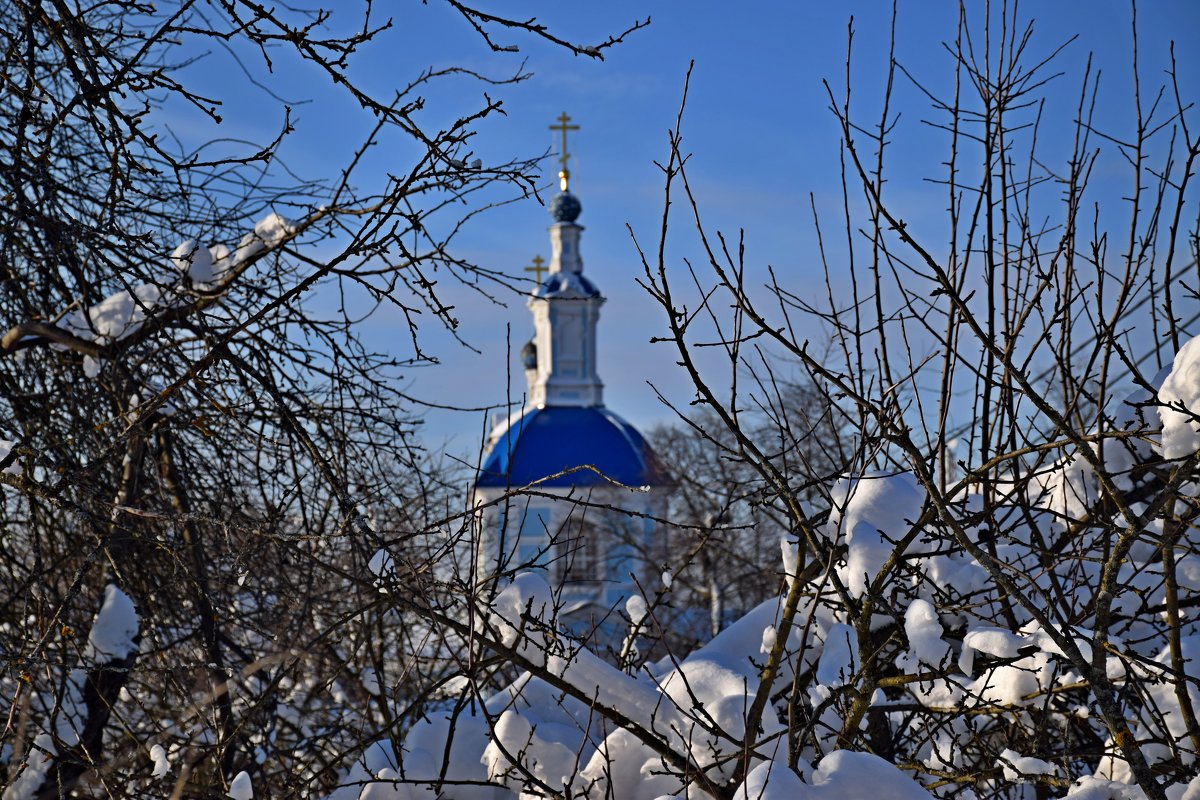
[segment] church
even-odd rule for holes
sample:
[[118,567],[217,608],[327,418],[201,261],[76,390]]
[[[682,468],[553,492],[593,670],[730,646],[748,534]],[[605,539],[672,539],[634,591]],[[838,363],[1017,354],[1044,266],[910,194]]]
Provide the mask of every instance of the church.
[[665,509],[666,479],[644,437],[630,424],[605,407],[597,357],[597,328],[605,298],[585,273],[580,249],[582,204],[570,191],[566,132],[578,129],[564,113],[551,129],[562,133],[559,179],[561,191],[549,203],[551,256],[548,270],[535,258],[535,284],[527,303],[533,318],[534,335],[520,353],[527,385],[525,406],[493,429],[472,492],[475,507],[481,509],[476,569],[481,582],[531,569],[541,571],[560,594],[563,615],[569,618],[599,617],[634,591],[633,585],[653,560],[654,533]]

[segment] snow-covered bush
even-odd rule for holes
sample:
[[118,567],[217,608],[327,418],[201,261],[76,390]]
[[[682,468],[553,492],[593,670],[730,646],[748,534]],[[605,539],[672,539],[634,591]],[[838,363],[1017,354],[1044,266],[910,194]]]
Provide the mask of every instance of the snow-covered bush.
[[[838,556],[833,570],[805,569],[780,595],[754,608],[692,653],[642,665],[632,676],[604,662],[556,625],[554,592],[534,573],[521,574],[478,613],[477,639],[522,671],[498,691],[465,681],[463,694],[477,703],[444,703],[393,748],[378,747],[347,773],[337,797],[435,798],[440,790],[459,798],[602,797],[654,800],[662,797],[819,798],[1023,797],[1034,788],[1072,797],[1144,797],[1103,707],[1114,702],[1167,797],[1178,800],[1200,791],[1191,714],[1200,701],[1193,664],[1200,663],[1200,627],[1167,619],[1170,592],[1200,593],[1200,556],[1192,527],[1170,576],[1152,546],[1122,559],[1116,578],[1115,612],[1102,636],[1094,628],[1109,542],[1103,521],[1013,503],[982,514],[983,498],[965,484],[940,512],[916,475],[900,472],[840,480],[829,488],[831,505],[811,534]],[[1164,383],[1195,368],[1188,343]],[[1043,536],[1069,533],[1077,545],[1047,550]],[[1136,537],[1145,545],[1162,532],[1153,524]],[[1182,657],[1183,674],[1172,671],[1174,647]],[[988,521],[1003,521],[1002,537]]]
[[[456,559],[479,540],[454,484],[412,445],[396,365],[428,360],[416,342],[417,313],[455,325],[431,270],[495,278],[447,252],[461,220],[437,221],[493,182],[536,186],[534,161],[485,168],[466,153],[475,121],[499,108],[493,100],[422,133],[424,97],[357,91],[347,64],[378,32],[370,12],[349,27],[290,6],[232,0],[220,3],[2,4],[6,84],[0,91],[0,267],[0,477],[1,693],[11,699],[0,746],[4,800],[79,795],[482,799],[1042,798],[1196,800],[1198,763],[1200,359],[1196,311],[1193,167],[1200,149],[1183,77],[1097,153],[1092,109],[1106,106],[1083,62],[1078,106],[1044,98],[1054,50],[1012,19],[978,21],[967,3],[945,74],[912,88],[888,55],[886,91],[934,98],[932,129],[946,133],[945,149],[926,165],[935,197],[912,208],[948,207],[945,221],[906,215],[912,195],[891,178],[890,141],[904,134],[889,94],[877,122],[863,117],[849,90],[830,98],[847,177],[835,211],[846,236],[819,236],[807,257],[827,270],[820,293],[742,262],[745,252],[709,235],[673,132],[660,247],[645,247],[645,279],[707,421],[734,485],[687,512],[683,530],[757,535],[717,550],[665,551],[661,583],[613,610],[605,630],[580,633],[563,623],[559,596],[537,574],[480,575]],[[243,151],[235,141],[171,143],[156,130],[158,109],[196,111],[196,130],[217,119],[214,102],[174,80],[193,55],[213,49],[264,79],[287,58],[328,77],[371,115],[369,136],[328,183],[276,185],[275,144]],[[374,354],[361,343],[353,310],[312,301],[316,287],[385,305],[412,327],[412,352]],[[708,592],[711,641],[681,649],[669,603]],[[553,38],[539,23],[497,17],[451,3],[498,51],[488,32]],[[1093,189],[1110,160],[1132,166],[1134,192]],[[363,176],[359,160],[374,152],[415,153],[414,163]],[[722,591],[722,556],[745,556],[753,565],[735,593]],[[1040,117],[1066,113],[1071,129],[1045,154]],[[697,239],[683,245],[670,209],[689,205]],[[800,317],[824,327],[829,345],[810,349]],[[803,385],[809,419],[783,393]],[[405,92],[421,89],[451,71],[422,73]]]
[[[507,85],[524,78],[511,51],[535,39],[596,58],[621,37],[575,45],[541,26],[490,14],[466,40],[503,28],[507,46],[495,65],[410,62],[411,9],[373,10],[371,4],[262,4],[252,0],[60,3],[0,2],[0,450],[0,692],[6,699],[0,742],[0,792],[5,800],[69,797],[309,797],[331,788],[347,754],[356,755],[388,728],[407,727],[457,665],[466,638],[428,618],[390,605],[367,566],[380,549],[379,573],[397,571],[429,607],[449,606],[459,589],[440,580],[447,530],[462,527],[455,475],[414,441],[418,410],[402,388],[401,371],[432,360],[417,321],[454,328],[444,272],[488,283],[506,279],[457,255],[450,242],[482,207],[525,195],[539,181],[538,153],[490,153],[488,164],[471,152],[476,130],[499,111]],[[371,50],[388,54],[388,76],[367,73],[363,58]],[[486,81],[487,95],[458,93],[473,77]],[[450,13],[474,19],[472,4],[455,2]]]
[[[1200,798],[1200,635],[1196,599],[1200,594],[1200,343],[1195,285],[1195,236],[1159,220],[1196,219],[1192,167],[1200,149],[1184,78],[1169,71],[1170,118],[1157,106],[1097,151],[1092,110],[1106,104],[1083,66],[1070,108],[1051,90],[1055,45],[1036,35],[1005,11],[965,7],[944,75],[913,76],[888,57],[885,101],[877,119],[864,116],[848,87],[830,94],[845,166],[846,194],[832,208],[845,236],[828,236],[823,210],[813,198],[826,285],[814,292],[788,282],[783,267],[756,273],[745,252],[704,227],[704,197],[689,180],[679,130],[671,133],[661,242],[639,243],[648,291],[662,305],[667,337],[692,381],[686,400],[706,407],[683,427],[736,465],[708,473],[731,478],[688,512],[688,530],[699,539],[733,508],[731,535],[755,516],[736,502],[757,503],[785,532],[774,591],[698,648],[673,650],[669,600],[686,568],[667,562],[663,588],[647,587],[641,658],[628,673],[602,661],[557,620],[553,592],[534,575],[517,575],[506,588],[476,587],[464,606],[478,654],[466,660],[454,697],[428,705],[422,722],[348,766],[336,798],[667,798],[1075,798]],[[904,98],[933,98],[932,129],[946,132],[945,149],[926,165],[930,193],[918,208],[949,202],[946,220],[904,219],[918,187],[897,188],[890,142],[907,134],[895,110]],[[836,448],[797,421],[781,386],[814,386]],[[1110,163],[1131,165],[1137,193],[1120,206],[1089,184]],[[1060,114],[1074,144],[1051,153],[1039,131]],[[826,326],[832,346],[810,348],[802,318]],[[682,204],[696,237],[686,246],[673,213]]]

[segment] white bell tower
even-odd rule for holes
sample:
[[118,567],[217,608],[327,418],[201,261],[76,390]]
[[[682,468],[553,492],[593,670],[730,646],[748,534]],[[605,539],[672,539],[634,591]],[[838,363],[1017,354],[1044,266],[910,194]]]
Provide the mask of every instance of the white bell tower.
[[[529,389],[526,406],[494,428],[472,489],[473,502],[479,510],[479,538],[473,553],[480,587],[493,586],[497,575],[506,580],[523,571],[541,572],[562,593],[564,616],[582,624],[581,630],[599,630],[613,609],[636,591],[636,576],[647,570],[646,554],[654,551],[655,522],[665,515],[667,479],[645,439],[633,426],[605,407],[597,360],[597,324],[604,297],[582,272],[580,202],[569,190],[566,132],[577,128],[564,113],[551,128],[563,135],[559,193],[549,202],[551,257],[548,263],[538,256],[526,270],[534,275],[535,287],[527,300],[536,331],[519,353]],[[649,487],[632,493],[628,487]]]
[[600,308],[604,301],[597,288],[584,277],[580,246],[582,227],[575,222],[581,211],[581,203],[569,190],[567,131],[579,129],[577,125],[568,125],[570,118],[564,113],[552,130],[561,131],[563,137],[559,175],[561,192],[551,201],[549,209],[555,221],[549,228],[552,251],[548,275],[538,285],[527,303],[534,317],[536,366],[528,371],[530,404],[534,407],[560,406],[597,407],[603,405],[603,385],[598,374],[596,359],[596,334]]

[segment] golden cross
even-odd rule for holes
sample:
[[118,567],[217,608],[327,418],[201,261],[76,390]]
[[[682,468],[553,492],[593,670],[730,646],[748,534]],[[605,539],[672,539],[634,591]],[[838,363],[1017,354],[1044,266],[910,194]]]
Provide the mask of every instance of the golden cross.
[[564,111],[557,119],[560,124],[548,126],[551,131],[561,131],[562,142],[559,160],[561,167],[559,173],[560,187],[563,192],[567,192],[569,179],[567,131],[580,130],[580,125],[569,125],[570,118]]
[[533,265],[525,268],[524,271],[535,273],[535,281],[539,286],[541,283],[541,277],[543,272],[547,271],[547,268],[543,266],[545,262],[543,258],[539,254],[532,259]]

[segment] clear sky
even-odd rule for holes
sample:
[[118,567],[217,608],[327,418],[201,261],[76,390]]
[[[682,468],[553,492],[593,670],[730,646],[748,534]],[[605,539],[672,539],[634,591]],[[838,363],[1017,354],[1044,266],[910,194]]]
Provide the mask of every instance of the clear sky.
[[[653,245],[662,209],[662,178],[652,161],[666,157],[666,131],[674,124],[688,63],[696,60],[684,126],[685,145],[694,155],[690,170],[711,226],[731,233],[746,228],[748,260],[760,276],[768,263],[802,296],[820,287],[809,196],[830,216],[839,210],[838,135],[821,80],[842,91],[848,19],[855,27],[855,88],[860,108],[874,121],[885,76],[890,2],[723,2],[716,0],[571,2],[520,4],[566,37],[595,42],[649,15],[652,23],[597,61],[564,52],[522,36],[499,34],[522,49],[519,54],[492,54],[455,13],[433,1],[377,4],[376,12],[394,14],[395,26],[354,65],[354,74],[374,87],[405,83],[422,68],[461,64],[499,75],[525,61],[533,77],[515,87],[489,91],[503,99],[507,116],[484,124],[474,144],[482,159],[539,154],[555,145],[547,126],[564,110],[583,128],[573,139],[572,188],[583,202],[585,272],[608,297],[600,322],[600,367],[608,406],[643,428],[670,416],[646,383],[651,380],[672,398],[687,400],[687,388],[666,345],[647,344],[662,328],[661,315],[635,282],[640,270],[625,224]],[[1020,17],[1037,25],[1029,50],[1038,58],[1078,34],[1057,62],[1065,75],[1049,88],[1047,139],[1071,123],[1083,68],[1090,54],[1102,72],[1099,119],[1126,135],[1131,128],[1130,9],[1127,0],[1028,0],[1020,4]],[[523,297],[506,295],[506,308],[455,291],[462,328],[459,332],[479,354],[428,328],[426,345],[443,363],[409,373],[409,392],[435,402],[479,406],[505,402],[506,358],[512,368],[514,393],[524,390],[515,352],[533,331]],[[921,180],[939,174],[944,139],[921,122],[932,114],[929,102],[906,79],[899,79],[893,104],[903,112],[896,134],[891,192],[905,204],[906,221],[933,224],[945,206],[944,194]],[[313,100],[296,108],[298,134],[283,153],[288,164],[302,174],[326,170],[358,134],[319,75],[280,71],[280,95]],[[460,255],[517,274],[536,253],[548,257],[547,212],[533,200],[482,214],[458,239]],[[1138,22],[1144,87],[1158,88],[1173,36],[1185,91],[1195,98],[1200,84],[1200,59],[1193,41],[1200,28],[1200,1],[1149,0],[1139,5]],[[940,43],[953,40],[958,5],[947,0],[899,0],[896,59],[921,80],[943,89],[953,73],[952,61]],[[428,446],[468,452],[485,426],[482,414],[427,414]],[[486,87],[459,79],[425,92],[430,126],[476,108]],[[222,133],[243,124],[249,137],[261,136],[280,120],[251,112],[262,98],[248,83],[238,96],[247,104]],[[366,324],[369,338],[387,348],[402,323],[382,315]],[[671,250],[675,262],[695,251],[681,235]],[[401,169],[406,153],[374,153],[381,170],[393,159]],[[496,2],[493,10],[511,14],[516,4]],[[505,325],[511,325],[512,354],[505,350]],[[982,14],[983,2],[967,2],[971,14]],[[547,161],[547,187],[555,168]]]

